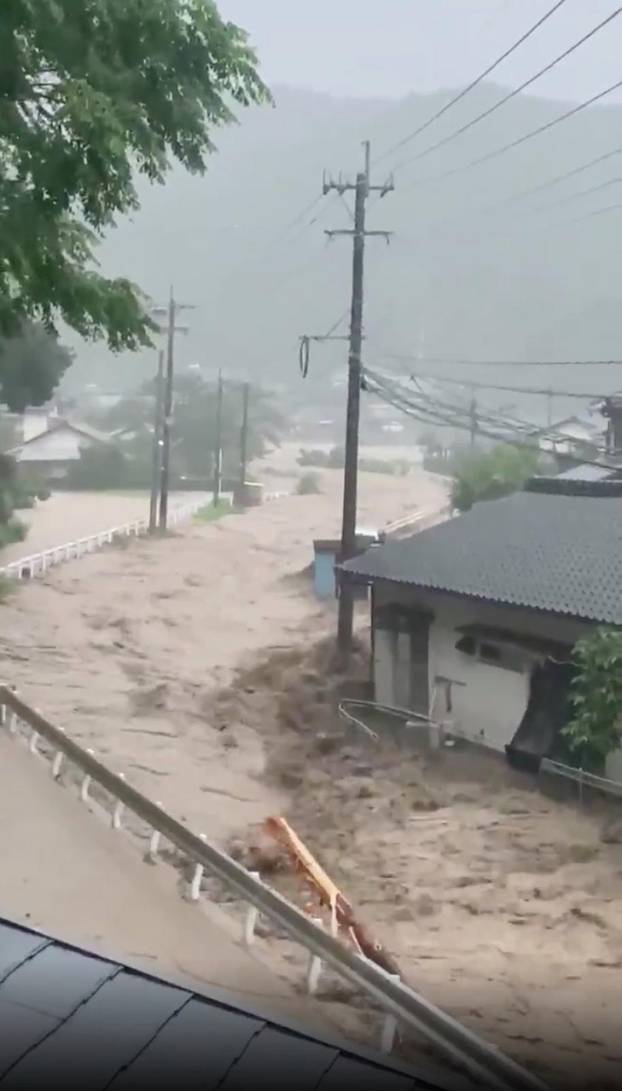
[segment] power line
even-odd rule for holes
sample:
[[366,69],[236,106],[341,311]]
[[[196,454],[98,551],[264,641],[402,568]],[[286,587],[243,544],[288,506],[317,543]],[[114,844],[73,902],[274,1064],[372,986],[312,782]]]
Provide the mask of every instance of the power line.
[[500,156],[578,114],[609,95],[622,86],[622,79],[602,91],[576,105],[550,121],[532,130],[510,142],[495,149],[490,152],[467,163],[440,174],[419,180],[413,183],[414,186],[444,180],[486,163]]
[[434,374],[417,371],[412,373],[411,378],[418,378],[442,384],[446,384],[469,388],[521,394],[574,398],[582,400],[599,400],[611,396],[610,394],[570,391],[548,388],[517,387],[509,385],[482,382],[445,377],[440,377]]
[[526,210],[524,214],[528,215],[561,207],[573,201],[596,193],[622,182],[622,176],[617,176],[596,185],[568,195],[558,200],[537,205],[532,208]]
[[590,212],[564,222],[564,224],[561,224],[552,225],[553,227],[562,226],[565,224],[575,224],[614,212],[622,211],[622,201]]
[[[377,384],[373,374],[365,368],[364,377],[365,384],[364,389],[378,397],[383,401],[416,420],[426,424],[433,423],[441,424],[464,431],[470,431],[472,426],[470,422],[460,422],[454,417],[448,417],[440,413],[428,410],[420,406],[413,407],[409,400],[398,394],[393,396]],[[507,434],[495,432],[487,428],[478,427],[478,433],[487,438],[502,442],[509,443]],[[611,463],[581,457],[581,463],[615,471],[619,471],[621,467]],[[523,447],[533,450],[533,442],[527,442],[518,438],[512,438],[512,446]],[[556,456],[561,460],[576,462],[576,455],[556,451]],[[369,387],[369,380],[375,385],[375,389]]]
[[464,98],[498,67],[526,41],[558,10],[563,6],[566,0],[559,0],[512,45],[460,92],[416,129],[392,146],[375,161],[380,162],[400,149],[420,135]]
[[566,172],[535,186],[507,198],[503,201],[482,211],[493,211],[508,204],[522,200],[542,191],[560,184],[569,179],[583,173],[587,170],[622,153],[622,145],[613,149],[590,160]]
[[457,357],[437,357],[390,353],[384,352],[388,359],[414,364],[436,364],[459,365],[479,367],[519,367],[598,366],[622,366],[622,359],[588,360],[496,360],[492,359],[482,360]]
[[[477,417],[477,423],[487,423],[494,427],[503,427],[518,434],[526,434],[533,438],[537,435],[565,441],[568,437],[557,429],[567,420],[559,421],[555,427],[550,422],[544,427],[538,427],[526,420],[491,410],[478,412],[473,404],[468,409],[470,428]],[[437,398],[434,399],[422,389],[416,378],[412,376],[412,380],[424,402],[424,407],[430,406],[439,408],[453,414],[453,420],[464,419],[466,411],[463,405],[441,401]],[[409,393],[404,393],[405,388],[398,383],[390,381],[387,377],[366,369],[368,375],[376,382],[407,400],[409,405],[413,404]],[[421,409],[421,403],[415,403]]]
[[622,13],[622,4],[613,12],[534,75],[530,77],[491,106],[460,127],[412,157],[401,162],[395,169],[399,170],[426,157],[433,152],[447,145],[471,129],[481,121],[489,117],[554,68],[583,45]]

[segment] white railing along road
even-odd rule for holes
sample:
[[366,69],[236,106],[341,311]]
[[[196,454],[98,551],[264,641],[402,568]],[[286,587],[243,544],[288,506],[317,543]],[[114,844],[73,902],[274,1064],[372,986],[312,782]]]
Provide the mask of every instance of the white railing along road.
[[[0,575],[17,580],[28,579],[43,575],[50,568],[67,561],[77,559],[119,539],[146,534],[149,528],[148,519],[144,518],[130,522],[36,553],[24,557],[0,567]],[[168,522],[171,528],[191,518],[208,503],[208,498],[177,506],[169,512]]]

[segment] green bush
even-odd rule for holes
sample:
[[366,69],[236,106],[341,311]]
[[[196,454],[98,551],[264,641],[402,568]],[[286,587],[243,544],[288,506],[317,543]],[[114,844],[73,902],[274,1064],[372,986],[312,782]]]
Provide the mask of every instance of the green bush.
[[576,669],[571,688],[570,703],[573,710],[573,717],[563,731],[570,749],[580,768],[598,773],[602,771],[607,756],[622,744],[622,630],[602,628],[576,644],[573,657]]
[[13,518],[0,524],[0,547],[16,543],[25,540],[27,533],[27,527],[18,519]]
[[318,494],[321,492],[319,476],[315,473],[309,473],[302,475],[298,482],[296,491],[298,495],[311,495]]
[[527,480],[537,472],[539,463],[539,452],[537,448],[519,448],[503,444],[488,452],[472,452],[456,461],[453,470],[454,478],[451,497],[453,507],[461,512],[469,511],[476,502],[496,499],[506,496],[521,489]]
[[37,495],[37,499],[42,502],[48,500],[51,496],[51,491],[48,487],[43,487],[38,490]]

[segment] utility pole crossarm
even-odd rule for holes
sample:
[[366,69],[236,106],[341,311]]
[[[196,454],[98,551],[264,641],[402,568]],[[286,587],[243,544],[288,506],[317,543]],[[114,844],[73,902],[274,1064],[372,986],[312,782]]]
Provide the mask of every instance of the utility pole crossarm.
[[[325,234],[330,238],[337,236],[352,236],[356,233],[354,229],[325,229]],[[364,235],[367,237],[383,237],[389,242],[394,233],[393,231],[381,230],[365,230]]]

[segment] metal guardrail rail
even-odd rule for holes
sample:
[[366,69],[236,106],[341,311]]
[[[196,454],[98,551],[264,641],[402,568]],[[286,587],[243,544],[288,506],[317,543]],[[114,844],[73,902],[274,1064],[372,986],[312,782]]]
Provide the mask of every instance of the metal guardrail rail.
[[[67,561],[77,559],[123,537],[139,536],[148,532],[149,527],[148,518],[137,520],[21,558],[0,568],[0,575],[18,580],[32,578],[43,575],[50,568]],[[192,517],[209,502],[206,498],[173,508],[169,515],[169,526],[175,526]]]
[[584,770],[561,763],[544,757],[540,764],[540,773],[547,773],[554,776],[558,776],[577,783],[580,791],[585,787],[591,788],[622,799],[622,783],[614,780],[596,775]]
[[446,506],[442,508],[432,508],[416,511],[388,524],[383,527],[383,532],[385,536],[390,537],[399,534],[402,530],[415,529],[419,523],[425,523],[428,519],[435,518],[444,514],[446,510]]
[[36,755],[38,739],[45,739],[53,750],[52,775],[58,779],[64,759],[73,763],[83,775],[80,793],[83,801],[88,802],[89,785],[94,781],[116,800],[110,823],[113,829],[120,830],[124,808],[129,809],[152,829],[150,851],[154,855],[163,836],[195,864],[190,896],[197,900],[202,877],[205,870],[227,885],[250,905],[244,931],[248,942],[252,941],[256,917],[259,912],[284,930],[293,940],[306,948],[310,955],[307,983],[316,981],[319,968],[324,964],[375,1000],[387,1012],[394,1025],[411,1028],[434,1045],[439,1053],[464,1069],[482,1086],[500,1091],[548,1091],[544,1084],[501,1052],[429,1002],[410,987],[344,945],[266,884],[204,838],[195,834],[111,770],[36,710],[30,707],[7,684],[0,684],[0,719],[14,735],[22,721],[30,730],[29,750]]

